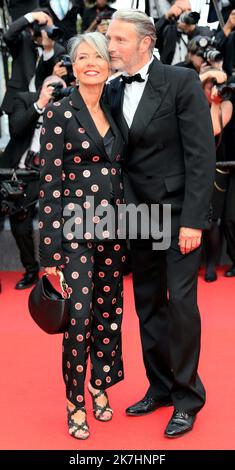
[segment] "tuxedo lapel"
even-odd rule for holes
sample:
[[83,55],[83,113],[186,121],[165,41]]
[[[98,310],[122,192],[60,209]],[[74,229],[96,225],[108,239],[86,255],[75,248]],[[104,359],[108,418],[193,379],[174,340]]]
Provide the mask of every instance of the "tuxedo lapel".
[[145,130],[151,121],[152,117],[156,112],[160,106],[167,91],[169,85],[165,81],[164,70],[160,62],[155,58],[150,71],[149,77],[142,96],[133,119],[129,134],[129,143],[132,146],[136,146],[139,140],[143,134]]

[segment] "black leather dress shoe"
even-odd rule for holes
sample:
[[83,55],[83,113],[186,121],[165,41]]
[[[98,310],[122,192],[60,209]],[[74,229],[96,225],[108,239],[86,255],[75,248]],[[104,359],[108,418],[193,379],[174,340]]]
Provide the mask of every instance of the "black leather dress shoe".
[[204,280],[207,282],[213,282],[217,280],[217,276],[216,272],[209,272],[209,271],[205,273]]
[[171,418],[165,430],[165,436],[169,438],[172,438],[179,437],[188,432],[192,430],[196,417],[196,415],[190,415],[189,413],[175,409]]
[[18,281],[14,289],[21,290],[28,288],[32,286],[38,281],[39,277],[38,278],[38,273],[25,273],[23,277],[20,281]]
[[166,406],[171,406],[172,404],[171,400],[160,401],[148,396],[145,396],[144,398],[135,404],[131,406],[126,409],[126,414],[129,416],[140,416],[149,414],[161,407]]
[[235,264],[234,264],[225,272],[224,276],[225,274],[225,277],[235,277]]

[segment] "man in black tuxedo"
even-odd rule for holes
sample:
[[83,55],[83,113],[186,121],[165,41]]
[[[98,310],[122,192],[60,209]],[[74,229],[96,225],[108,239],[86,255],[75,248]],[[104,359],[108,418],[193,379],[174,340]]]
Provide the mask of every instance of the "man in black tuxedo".
[[209,110],[196,73],[190,70],[161,64],[152,54],[156,39],[155,28],[151,20],[146,14],[136,10],[120,10],[114,14],[108,29],[107,35],[113,69],[125,71],[125,75],[113,79],[108,86],[106,96],[128,145],[124,176],[124,191],[126,204],[171,204],[171,244],[167,250],[153,250],[152,240],[130,240],[133,259],[133,277],[136,308],[139,319],[144,362],[150,386],[144,398],[126,410],[128,415],[135,416],[146,414],[162,406],[174,405],[174,411],[165,431],[165,437],[177,437],[192,429],[196,415],[205,403],[205,390],[197,372],[200,349],[200,317],[197,305],[197,281],[200,259],[202,230],[207,226],[210,200],[212,192],[215,167],[215,154],[214,141]]

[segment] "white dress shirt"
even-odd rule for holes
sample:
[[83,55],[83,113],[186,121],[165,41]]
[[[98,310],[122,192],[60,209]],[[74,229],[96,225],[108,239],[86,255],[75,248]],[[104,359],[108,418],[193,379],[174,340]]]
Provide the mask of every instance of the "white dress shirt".
[[[125,84],[124,92],[123,109],[123,114],[127,123],[128,127],[130,128],[136,111],[139,103],[144,91],[146,84],[148,80],[148,70],[150,65],[154,59],[153,56],[150,61],[143,67],[135,73],[139,73],[144,80],[144,82],[133,82],[129,84]],[[123,73],[123,75],[128,75],[127,73]]]
[[68,12],[72,7],[72,2],[68,0],[50,0],[50,5],[55,14],[59,20],[63,20],[65,16],[66,16]]

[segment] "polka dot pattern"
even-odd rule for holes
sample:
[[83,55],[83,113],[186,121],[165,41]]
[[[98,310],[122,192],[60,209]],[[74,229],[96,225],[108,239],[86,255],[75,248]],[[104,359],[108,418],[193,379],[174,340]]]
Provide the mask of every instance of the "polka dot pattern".
[[[78,120],[77,111],[73,106],[73,92],[70,97],[48,106],[45,116],[41,135],[40,190],[40,257],[42,266],[55,266],[64,265],[64,272],[71,296],[71,320],[63,339],[63,370],[67,397],[76,406],[84,406],[84,382],[89,354],[92,365],[91,375],[92,383],[101,388],[107,388],[123,378],[120,337],[123,307],[122,280],[124,249],[119,240],[106,242],[92,238],[90,229],[85,224],[81,225],[82,219],[89,212],[90,206],[88,196],[94,197],[95,208],[100,205],[106,208],[110,201],[110,187],[113,187],[115,204],[117,200],[123,202],[122,178],[121,174],[122,138],[119,145],[114,145],[115,150],[110,161],[98,144],[98,138],[90,134]],[[72,212],[75,204],[81,205],[82,213],[77,215],[76,223],[83,227],[83,239],[76,239],[70,228],[66,242],[62,235],[66,216],[62,216],[64,207],[69,206]],[[98,226],[102,219],[93,213],[93,225]],[[103,227],[104,238],[108,237],[108,228]],[[114,305],[112,299],[116,299]]]
[[[89,354],[92,363],[91,374],[92,383],[96,384],[97,388],[107,387],[121,380],[123,376],[118,374],[122,369],[120,334],[121,330],[123,302],[122,293],[122,264],[121,259],[124,249],[120,242],[118,251],[116,247],[117,243],[113,242],[97,244],[93,242],[79,244],[75,251],[72,247],[72,243],[66,245],[66,256],[70,259],[64,270],[66,280],[72,292],[71,297],[71,323],[64,337],[63,345],[64,349],[63,356],[63,370],[67,396],[74,404],[78,403],[77,396],[84,397],[84,381]],[[115,278],[113,274],[118,266],[119,276]],[[112,260],[111,265],[107,267],[105,259]],[[111,304],[113,298],[117,299],[115,305]],[[99,273],[106,273],[105,277],[100,277]],[[120,314],[117,314],[117,309],[120,309]],[[84,399],[79,403],[84,404]]]

